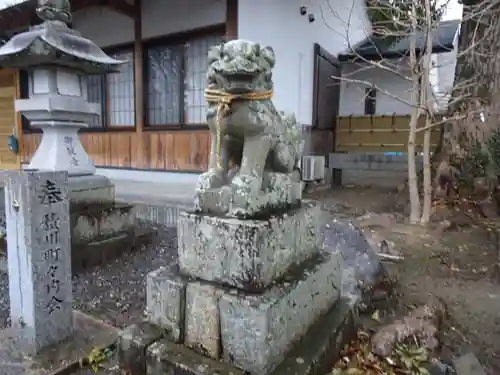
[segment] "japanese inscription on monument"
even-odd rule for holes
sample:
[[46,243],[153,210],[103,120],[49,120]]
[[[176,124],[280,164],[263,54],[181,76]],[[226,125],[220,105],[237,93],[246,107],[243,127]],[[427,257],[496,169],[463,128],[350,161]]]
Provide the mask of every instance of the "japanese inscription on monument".
[[56,186],[55,182],[50,180],[46,180],[44,184],[41,187],[41,193],[39,194],[40,204],[42,205],[53,204],[62,201],[63,197],[60,189]]
[[76,166],[80,165],[79,164],[79,163],[75,149],[74,141],[73,137],[69,136],[65,136],[64,139],[64,143],[69,156],[71,165]]
[[[22,336],[29,351],[36,352],[48,345],[55,344],[67,338],[73,332],[70,236],[69,215],[69,204],[67,194],[67,172],[30,172],[15,173],[8,181],[6,192],[7,230],[9,273],[9,288],[11,299],[11,307],[12,325],[21,328],[29,327],[29,335]],[[31,290],[31,293],[19,293],[19,290]],[[29,262],[22,262],[18,259],[29,259]]]
[[[60,297],[61,283],[58,273],[59,265],[59,252],[61,251],[59,242],[60,236],[60,222],[58,214],[53,212],[44,214],[41,223],[41,229],[45,232],[42,240],[43,252],[43,257],[48,266],[46,288],[49,300],[46,305],[46,309],[49,315],[53,313],[56,309],[60,309],[63,301]],[[61,193],[54,182],[50,181],[46,181],[51,183],[52,189],[51,193],[56,193],[56,198],[61,198]],[[51,200],[43,195],[42,194],[41,203],[46,202]],[[52,205],[49,202],[49,208]],[[56,201],[58,199],[52,199]]]

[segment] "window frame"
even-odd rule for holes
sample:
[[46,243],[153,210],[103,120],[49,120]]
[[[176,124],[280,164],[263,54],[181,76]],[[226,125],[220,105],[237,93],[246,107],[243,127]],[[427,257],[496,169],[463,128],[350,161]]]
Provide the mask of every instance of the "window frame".
[[[376,114],[377,91],[377,89],[373,87],[367,87],[366,89],[365,87],[364,106],[364,115],[367,116],[375,116]],[[369,110],[371,107],[372,111]]]
[[[143,73],[144,77],[143,79],[144,87],[143,91],[144,111],[144,130],[178,130],[182,129],[184,109],[184,102],[183,98],[185,89],[185,84],[184,80],[185,74],[185,62],[184,53],[182,46],[185,42],[181,41],[175,41],[170,43],[161,43],[161,42],[143,46]],[[149,95],[150,91],[149,66],[148,50],[163,47],[177,49],[178,47],[181,52],[180,61],[181,64],[180,69],[180,80],[178,89],[179,101],[179,108],[178,121],[170,124],[152,125],[149,122]]]
[[[190,124],[185,122],[185,103],[184,99],[185,91],[186,65],[185,44],[193,40],[201,38],[218,37],[223,41],[226,40],[225,29],[225,24],[221,24],[191,31],[168,35],[163,37],[155,38],[143,41],[143,70],[144,94],[143,98],[144,102],[144,131],[168,131],[185,130],[189,131],[194,130],[205,130],[209,128],[206,122],[199,124]],[[181,63],[181,80],[179,89],[180,101],[179,122],[174,124],[150,125],[148,119],[148,102],[149,90],[148,67],[148,60],[147,58],[149,49],[157,47],[171,47],[183,45]]]
[[[147,56],[148,50],[153,47],[185,44],[194,39],[217,36],[223,41],[227,40],[226,31],[226,24],[222,23],[188,31],[170,34],[162,36],[142,40],[142,75],[143,91],[142,105],[143,109],[143,131],[167,131],[186,130],[191,131],[208,129],[208,124],[204,123],[200,124],[185,124],[185,105],[184,101],[185,89],[185,49],[182,53],[182,64],[180,88],[180,108],[179,123],[166,125],[149,125],[147,117],[148,115],[148,106],[149,84],[147,70],[148,63]],[[116,126],[110,125],[108,121],[109,115],[109,102],[108,97],[109,93],[106,80],[106,75],[102,75],[103,85],[103,94],[104,102],[102,103],[103,111],[103,125],[99,127],[88,127],[80,129],[80,133],[123,132],[137,132],[137,117],[135,116],[133,126]],[[127,43],[103,48],[103,52],[110,55],[131,52],[135,57],[134,42]],[[28,127],[23,127],[23,133],[42,133],[41,129],[31,127],[28,122]],[[135,100],[135,83],[137,79],[134,65],[134,114],[137,110],[137,104]],[[132,64],[135,64],[136,60],[134,57]]]
[[135,62],[134,55],[134,45],[130,43],[122,44],[122,45],[105,48],[102,49],[106,54],[111,55],[125,53],[132,53],[133,76],[134,78],[133,82],[134,100],[133,99],[134,107],[134,124],[130,126],[113,125],[109,123],[110,113],[110,109],[109,92],[107,80],[107,74],[101,75],[102,87],[102,96],[105,100],[101,103],[103,116],[103,125],[99,127],[88,127],[80,129],[80,133],[110,132],[136,132],[137,123],[135,115],[137,109],[135,101],[135,70],[134,66]]

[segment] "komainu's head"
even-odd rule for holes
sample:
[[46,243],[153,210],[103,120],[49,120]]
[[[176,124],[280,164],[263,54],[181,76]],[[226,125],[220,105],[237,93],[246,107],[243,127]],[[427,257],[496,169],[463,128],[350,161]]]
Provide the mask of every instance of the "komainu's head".
[[265,91],[273,89],[272,76],[272,69],[275,64],[275,53],[271,47],[266,47],[262,48],[259,44],[244,40],[234,40],[226,43],[214,46],[209,50],[208,57],[208,71],[207,76],[209,89],[222,90],[234,94]]

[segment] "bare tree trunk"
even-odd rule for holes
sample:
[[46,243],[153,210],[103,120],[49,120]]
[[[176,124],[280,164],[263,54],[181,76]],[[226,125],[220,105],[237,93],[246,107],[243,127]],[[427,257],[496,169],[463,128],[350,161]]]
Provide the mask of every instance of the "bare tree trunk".
[[[421,220],[421,224],[426,225],[430,222],[431,211],[432,207],[432,184],[431,161],[430,149],[431,137],[431,129],[425,131],[424,135],[423,146],[423,188],[424,194],[422,215]],[[430,118],[427,114],[425,126],[429,126],[431,123]]]
[[412,3],[411,29],[409,37],[410,49],[410,68],[412,72],[412,101],[413,105],[411,115],[409,127],[408,150],[408,177],[409,189],[410,211],[410,217],[409,219],[411,223],[418,223],[420,219],[420,210],[421,212],[417,175],[415,154],[416,132],[421,111],[420,104],[420,93],[421,87],[419,80],[417,64],[416,47],[417,15],[416,5]]
[[432,129],[430,128],[431,122],[431,112],[432,110],[428,95],[428,91],[430,87],[430,71],[431,67],[432,39],[432,20],[430,0],[425,0],[425,17],[426,39],[426,47],[422,62],[423,64],[422,74],[423,72],[421,92],[425,95],[421,98],[421,103],[425,105],[426,111],[426,116],[425,127],[428,128],[424,131],[423,152],[423,188],[424,194],[422,215],[421,220],[421,224],[427,225],[430,220],[432,204],[432,182],[430,146]]

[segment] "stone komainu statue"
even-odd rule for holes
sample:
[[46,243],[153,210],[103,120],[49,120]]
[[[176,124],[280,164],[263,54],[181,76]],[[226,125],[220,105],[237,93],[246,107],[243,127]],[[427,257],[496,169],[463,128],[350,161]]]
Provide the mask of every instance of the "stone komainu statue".
[[[235,40],[211,48],[208,55],[208,65],[206,98],[209,104],[207,119],[212,138],[208,170],[199,177],[196,190],[195,211],[243,218],[256,217],[287,209],[301,202],[301,191],[300,174],[297,167],[303,151],[302,126],[296,122],[294,115],[285,115],[277,111],[271,99],[273,90],[272,71],[275,64],[275,54],[271,47],[262,48],[259,44],[244,40]],[[233,177],[229,172],[231,163],[236,164],[239,169]]]

